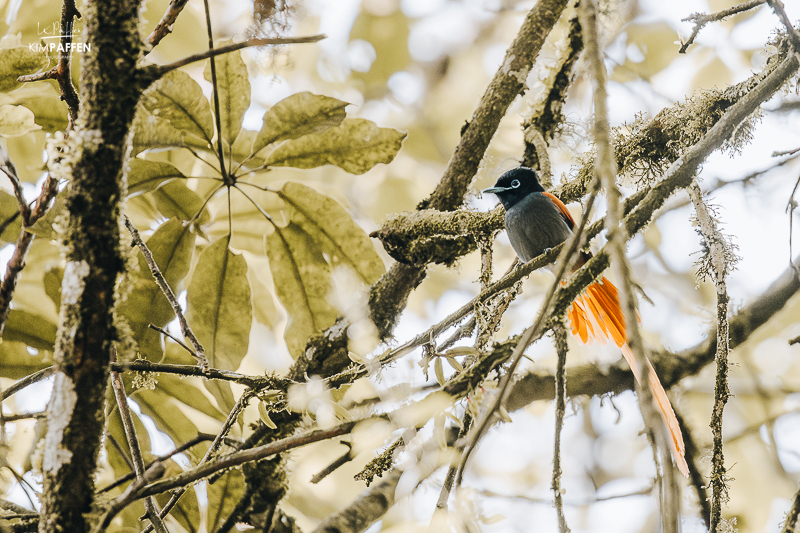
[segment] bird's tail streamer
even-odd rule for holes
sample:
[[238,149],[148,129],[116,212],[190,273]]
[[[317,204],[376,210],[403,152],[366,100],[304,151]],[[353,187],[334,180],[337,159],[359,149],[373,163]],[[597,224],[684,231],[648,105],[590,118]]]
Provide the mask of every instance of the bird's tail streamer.
[[[637,381],[641,384],[641,371],[634,355],[626,341],[625,321],[619,302],[617,287],[603,277],[601,282],[592,283],[586,291],[577,298],[569,310],[568,314],[573,335],[585,344],[594,339],[603,346],[610,337],[620,348],[623,355],[630,366]],[[685,478],[689,473],[685,455],[685,448],[681,430],[670,401],[652,365],[648,359],[649,371],[649,385],[659,410],[671,434],[672,453],[679,470]]]

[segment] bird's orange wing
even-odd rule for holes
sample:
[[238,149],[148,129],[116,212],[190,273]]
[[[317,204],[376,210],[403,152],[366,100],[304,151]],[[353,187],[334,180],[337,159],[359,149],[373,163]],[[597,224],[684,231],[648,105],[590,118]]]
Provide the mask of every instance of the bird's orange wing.
[[563,202],[551,193],[545,192],[543,194],[549,198],[558,208],[569,228],[572,229],[575,225],[575,221]]

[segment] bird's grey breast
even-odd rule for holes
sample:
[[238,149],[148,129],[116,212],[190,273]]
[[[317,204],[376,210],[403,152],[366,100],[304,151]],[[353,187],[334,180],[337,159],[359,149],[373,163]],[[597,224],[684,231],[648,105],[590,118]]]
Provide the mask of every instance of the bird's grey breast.
[[507,210],[505,217],[505,226],[512,246],[520,259],[526,262],[539,255],[549,248],[553,248],[568,239],[572,233],[563,216],[551,199],[541,193],[532,193],[527,196]]

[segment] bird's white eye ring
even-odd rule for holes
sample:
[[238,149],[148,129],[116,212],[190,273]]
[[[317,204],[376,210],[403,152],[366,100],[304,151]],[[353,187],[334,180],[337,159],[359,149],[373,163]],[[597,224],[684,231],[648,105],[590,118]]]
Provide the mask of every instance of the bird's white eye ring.
[[517,180],[513,180],[511,183],[511,187],[514,188],[519,188],[520,184],[521,183]]

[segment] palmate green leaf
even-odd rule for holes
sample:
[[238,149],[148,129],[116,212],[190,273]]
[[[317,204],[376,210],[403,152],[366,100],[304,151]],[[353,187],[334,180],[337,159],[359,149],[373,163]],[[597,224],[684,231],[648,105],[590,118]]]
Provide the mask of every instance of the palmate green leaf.
[[188,289],[187,297],[188,311],[191,318],[190,323],[203,346],[211,366],[231,370],[237,370],[248,349],[249,335],[252,322],[252,310],[251,293],[247,277],[247,264],[243,257],[230,251],[227,239],[220,239],[208,246],[200,255]]
[[127,174],[128,190],[128,197],[134,196],[141,193],[153,191],[166,181],[177,178],[186,178],[186,176],[171,164],[167,163],[153,161],[137,158],[135,158],[130,161]]
[[3,341],[18,341],[38,350],[53,351],[57,330],[57,325],[38,315],[19,309],[10,309],[3,334]]
[[51,133],[58,131],[64,131],[68,126],[68,109],[66,103],[62,101],[56,89],[49,83],[24,86],[13,93],[15,104],[21,105],[33,111],[35,123],[45,131]]
[[174,180],[166,183],[151,193],[158,209],[165,217],[170,218],[175,217],[185,220],[192,220],[202,208],[201,214],[196,219],[195,224],[201,225],[209,220],[209,214],[202,199],[193,191],[189,189],[183,181]]
[[[157,285],[141,252],[138,253],[138,271],[131,275],[131,289],[126,299],[120,306],[119,313],[128,321],[138,345],[141,356],[152,361],[159,361],[163,355],[160,334],[147,326],[151,323],[159,327],[165,327],[174,317],[174,313],[165,296]],[[196,235],[178,219],[173,218],[160,226],[146,243],[166,281],[175,294],[179,294],[182,288],[181,283],[189,271]]]
[[[236,51],[214,58],[219,99],[220,111],[220,125],[222,138],[229,146],[233,144],[240,132],[244,115],[250,105],[251,88],[245,63],[242,59],[240,51]],[[208,60],[204,72],[204,76],[207,81],[212,82],[210,59]],[[232,41],[228,42],[219,44],[226,44]]]
[[266,167],[282,166],[308,169],[330,164],[337,166],[348,172],[355,174],[363,174],[379,163],[390,163],[400,149],[406,133],[389,128],[379,128],[373,122],[363,119],[346,119],[338,126],[317,134],[311,134],[283,143],[266,157],[265,162]]
[[53,365],[53,352],[41,350],[35,355],[31,354],[26,343],[12,341],[4,338],[2,343],[0,343],[0,377],[12,379],[21,379],[35,372]]
[[164,76],[146,91],[142,97],[142,104],[152,115],[169,121],[172,127],[188,134],[193,135],[210,143],[213,138],[213,126],[211,108],[200,87],[188,74],[179,70],[173,70]]
[[24,85],[16,80],[20,76],[35,73],[45,68],[50,64],[46,54],[39,52],[35,52],[27,46],[19,46],[12,48],[0,49],[0,92],[5,93]]
[[216,531],[218,527],[232,512],[244,494],[245,486],[244,474],[238,469],[234,469],[227,472],[215,481],[207,486],[208,503],[207,520],[208,531]]
[[264,114],[262,130],[257,134],[252,146],[252,153],[255,154],[267,145],[283,140],[296,139],[305,135],[322,132],[330,128],[338,126],[346,116],[345,107],[350,104],[334,98],[303,92],[288,97],[278,103]]
[[328,256],[333,265],[344,264],[353,269],[364,283],[373,284],[385,271],[384,264],[367,235],[338,202],[329,197],[319,193],[311,188],[296,182],[287,182],[281,190],[282,199],[291,207],[291,220],[296,223],[305,231],[310,234]]
[[133,149],[132,156],[136,156],[143,151],[150,149],[154,150],[167,148],[180,147],[186,145],[184,133],[177,129],[167,120],[153,114],[139,103],[132,126],[133,133],[132,144]]
[[0,105],[0,136],[5,137],[17,137],[33,131],[41,129],[41,127],[35,123],[33,112],[25,107],[17,105]]
[[0,224],[4,224],[5,228],[0,235],[0,240],[4,243],[15,243],[20,235],[22,224],[19,209],[19,204],[15,196],[5,191],[0,191]]
[[267,237],[267,252],[276,293],[279,300],[286,310],[289,318],[284,335],[290,354],[296,357],[301,353],[309,336],[319,332],[333,324],[339,313],[328,301],[332,283],[330,267],[323,256],[320,249],[311,236],[295,223],[290,223],[287,227],[279,230]]

